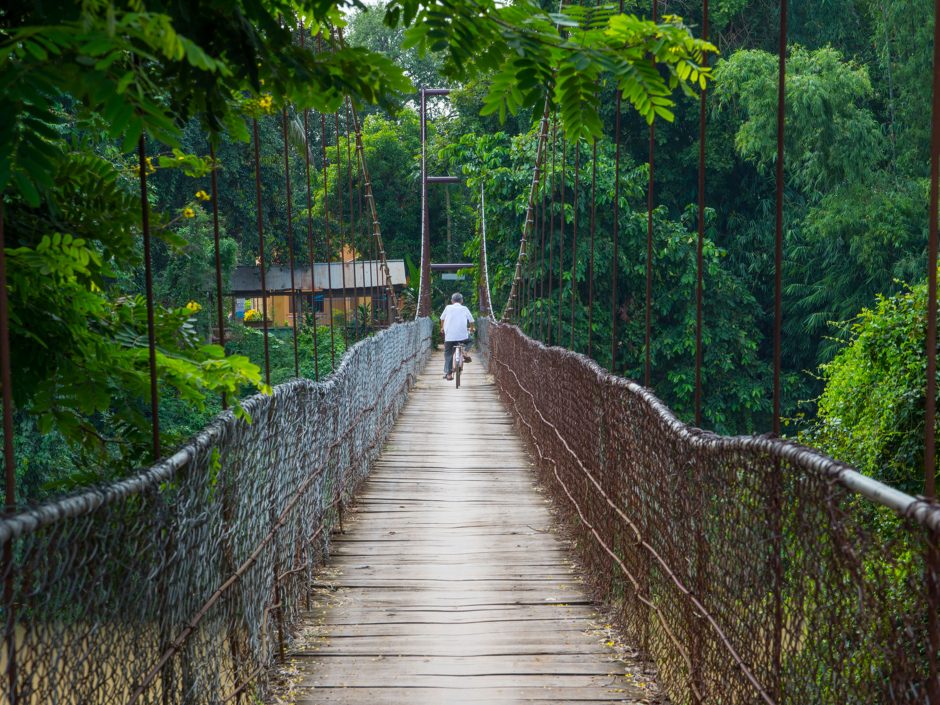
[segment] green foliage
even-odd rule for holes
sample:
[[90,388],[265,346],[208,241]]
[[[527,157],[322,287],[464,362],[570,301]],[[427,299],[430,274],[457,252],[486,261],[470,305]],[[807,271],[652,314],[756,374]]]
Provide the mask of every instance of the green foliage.
[[864,4],[872,25],[870,37],[878,59],[871,64],[879,70],[877,76],[878,101],[882,104],[883,118],[894,168],[917,177],[927,177],[930,130],[931,94],[927,87],[933,63],[934,6],[929,0],[893,0],[889,2],[866,0]]
[[898,281],[918,279],[926,265],[927,222],[924,216],[924,204],[927,200],[926,182],[900,182],[883,176],[872,183],[845,185],[824,196],[809,208],[801,225],[792,230],[787,242],[789,264],[786,269],[786,293],[789,300],[790,322],[788,326],[791,350],[799,350],[801,341],[811,342],[802,361],[808,367],[831,360],[838,344],[828,336],[831,322],[850,320],[879,294],[889,295],[898,290]]
[[[758,304],[744,282],[729,271],[727,251],[714,244],[714,211],[708,211],[706,223],[708,227],[703,245],[703,421],[706,427],[724,433],[756,432],[767,427],[770,405],[767,391],[770,379],[769,368],[758,356],[761,340],[757,323],[761,315]],[[662,211],[656,212],[655,229],[651,356],[652,388],[682,419],[694,420],[695,340],[696,312],[695,304],[697,235],[694,231],[697,215],[691,206],[680,223],[669,220]],[[624,232],[622,289],[626,291],[622,314],[625,323],[645,321],[645,251],[646,213],[633,213]],[[643,379],[645,351],[644,325],[624,325],[621,334],[625,351],[626,375],[636,379]]]
[[[214,303],[216,285],[215,276],[215,249],[212,226],[212,213],[200,208],[194,210],[194,217],[182,220],[175,233],[183,244],[176,246],[169,244],[156,248],[155,257],[164,260],[158,263],[159,275],[155,282],[156,298],[174,307],[184,306],[190,302],[197,302],[202,308],[199,317],[204,323],[212,312],[210,303]],[[238,255],[238,244],[228,236],[223,225],[220,230],[220,256],[223,282],[228,282],[236,264]]]
[[[843,58],[837,50],[828,47],[813,51],[795,46],[790,48],[786,76],[786,168],[790,183],[811,194],[818,190],[829,190],[841,183],[863,181],[878,162],[884,148],[880,129],[865,101],[873,92],[867,69]],[[715,68],[716,93],[721,109],[734,110],[741,121],[735,137],[735,148],[743,158],[754,163],[764,172],[769,171],[776,160],[776,140],[778,61],[774,55],[759,50],[737,51]]]
[[823,370],[825,389],[819,400],[818,421],[808,435],[810,441],[838,459],[853,465],[865,473],[911,494],[920,494],[923,490],[924,415],[926,388],[926,317],[927,284],[921,284],[891,297],[878,297],[875,307],[864,309],[851,324],[849,342]]
[[[409,86],[401,71],[384,58],[357,47],[318,54],[300,48],[281,18],[302,14],[313,31],[341,19],[332,3],[286,3],[215,6],[211,3],[119,7],[105,2],[8,3],[0,36],[0,98],[8,116],[0,126],[0,176],[8,259],[15,400],[26,428],[55,434],[70,444],[86,478],[104,477],[95,467],[115,467],[124,472],[150,459],[149,366],[146,305],[141,295],[140,210],[137,160],[124,154],[136,149],[142,134],[148,138],[146,172],[152,176],[180,173],[176,181],[160,177],[150,191],[158,304],[155,311],[156,357],[166,444],[178,441],[186,425],[168,405],[188,408],[195,419],[222,394],[263,388],[259,368],[243,356],[224,357],[222,349],[204,342],[211,305],[197,306],[215,286],[208,278],[214,253],[207,213],[197,206],[192,178],[205,178],[213,165],[191,150],[181,120],[196,114],[212,129],[228,128],[235,137],[247,136],[240,110],[252,102],[271,105],[274,99],[328,109],[337,108],[346,94],[391,105],[394,93]],[[188,181],[186,199],[171,205],[161,199],[163,185]],[[222,236],[223,265],[230,270],[236,256],[236,243]],[[176,218],[167,217],[160,207],[169,205]]]
[[361,47],[380,53],[401,68],[416,87],[440,87],[447,84],[440,74],[441,56],[435,53],[429,53],[421,57],[417,50],[404,47],[404,27],[390,27],[384,23],[382,13],[378,11],[359,10],[349,20],[349,26],[346,35],[349,45]]
[[[77,284],[69,264],[88,253],[69,244],[42,249],[49,240],[43,240],[38,249],[20,248],[8,252],[9,262],[16,272],[11,278],[11,291],[30,293],[18,298],[18,314],[31,321],[27,327],[14,323],[13,340],[33,343],[32,354],[14,356],[14,374],[24,382],[15,389],[18,403],[38,416],[40,431],[49,432],[54,426],[70,442],[83,444],[86,451],[99,450],[103,461],[107,456],[93,422],[95,416],[114,408],[113,420],[128,442],[146,445],[149,422],[140,408],[129,400],[150,397],[145,302],[141,296],[125,297],[113,302]],[[186,308],[159,310],[156,319],[158,377],[189,402],[201,407],[206,393],[224,391],[234,393],[241,383],[260,385],[258,370],[242,357],[223,357],[220,347],[201,344]],[[58,318],[37,326],[31,314],[48,311],[50,302],[60,303]]]
[[[646,123],[658,116],[654,225],[653,388],[686,418],[690,414],[694,321],[694,227],[687,210],[696,193],[698,90],[712,80],[707,65],[715,47],[692,37],[701,3],[679,0],[657,24],[643,18],[649,4],[627,1],[623,15],[610,5],[547,10],[528,0],[507,5],[490,0],[395,0],[379,11],[359,7],[346,28],[347,46],[329,34],[347,22],[333,1],[285,0],[262,3],[79,2],[8,3],[0,30],[0,97],[9,117],[0,124],[0,176],[10,263],[19,446],[31,453],[27,474],[66,466],[74,477],[104,477],[95,464],[124,469],[147,459],[149,395],[136,147],[146,133],[160,361],[160,417],[168,445],[184,437],[216,411],[221,392],[247,393],[260,387],[261,332],[235,327],[229,350],[247,355],[233,363],[207,344],[215,318],[214,246],[208,204],[193,194],[208,191],[209,168],[217,167],[224,280],[236,261],[252,265],[258,253],[253,160],[246,120],[256,117],[261,137],[262,217],[269,263],[307,262],[305,148],[311,157],[312,243],[316,259],[335,258],[344,242],[371,256],[367,219],[344,196],[362,182],[346,136],[343,96],[350,93],[363,114],[363,140],[389,257],[418,256],[419,125],[413,108],[382,116],[363,103],[398,109],[411,85],[450,85],[450,102],[432,102],[428,155],[430,173],[461,173],[466,187],[433,188],[429,197],[433,259],[440,261],[460,251],[476,262],[479,189],[485,186],[493,295],[497,308],[505,301],[516,257],[535,155],[534,131],[548,97],[559,114],[554,200],[560,200],[562,133],[568,146],[565,213],[555,205],[552,266],[530,254],[525,276],[545,286],[543,295],[527,291],[523,319],[529,331],[568,345],[574,301],[574,347],[587,352],[589,137],[605,135],[599,143],[592,355],[615,370],[641,378],[644,353]],[[791,8],[787,125],[785,393],[792,399],[818,394],[809,371],[834,354],[828,321],[849,319],[877,293],[894,294],[897,279],[915,280],[923,266],[928,93],[922,89],[932,54],[932,10],[928,0],[821,0],[817,5]],[[707,150],[709,223],[705,245],[705,416],[707,425],[728,431],[765,430],[769,387],[776,78],[776,5],[762,0],[715,0],[709,33],[726,58],[716,69]],[[618,89],[630,105],[623,112],[619,258],[612,259],[614,106]],[[303,327],[299,342],[302,375],[330,372],[329,330]],[[293,376],[293,341],[281,330],[272,337],[273,382]],[[287,210],[281,106],[287,113],[293,211]],[[303,107],[340,112],[340,136],[333,120],[314,116],[304,134]],[[580,137],[580,195],[573,201],[572,147]],[[367,311],[356,311],[345,328],[351,339],[363,331]],[[287,22],[289,17],[304,17],[306,47]],[[574,266],[570,244],[575,212],[580,230]],[[611,274],[617,269],[620,294],[611,312]],[[613,316],[617,316],[616,356],[609,359]],[[218,161],[208,163],[208,127]],[[332,51],[316,51],[319,31]],[[60,459],[49,439],[65,441]]]
[[539,109],[549,97],[559,106],[568,134],[588,138],[602,133],[596,84],[601,80],[610,80],[649,123],[657,116],[672,120],[670,92],[678,87],[704,86],[710,74],[705,57],[716,50],[712,44],[693,37],[678,16],[667,16],[658,24],[630,15],[615,13],[613,4],[589,8],[573,5],[552,14],[529,0],[501,5],[492,0],[449,0],[439,4],[423,6],[418,0],[395,0],[387,5],[386,22],[391,26],[414,23],[407,33],[404,48],[416,47],[420,53],[445,52],[443,74],[461,80],[489,72],[493,73],[482,114],[499,113],[501,119],[522,109]]
[[[312,379],[323,379],[332,373],[334,362],[337,366],[346,350],[341,327],[335,328],[332,337],[328,326],[303,325],[299,330],[297,344],[300,376]],[[276,329],[269,331],[268,344],[271,384],[276,385],[295,377],[294,352],[291,329]],[[246,357],[261,368],[265,367],[264,336],[263,330],[241,326],[233,326],[226,345],[227,353]],[[251,389],[242,389],[241,393],[248,393]],[[316,349],[313,343],[316,336]],[[333,352],[331,357],[331,343]]]
[[28,501],[36,502],[45,498],[58,487],[60,483],[76,471],[78,464],[75,451],[71,448],[64,437],[56,431],[44,434],[39,433],[34,417],[23,414],[17,414],[15,419],[14,434],[14,445],[16,464],[16,483],[18,496]]
[[[645,201],[646,169],[627,163],[621,171],[620,238],[618,257],[618,307],[611,313],[613,254],[612,228],[614,177],[614,156],[611,144],[598,144],[594,281],[589,293],[590,242],[589,237],[591,163],[582,157],[590,152],[588,143],[582,143],[578,199],[574,200],[573,144],[567,144],[565,238],[561,240],[561,140],[559,136],[554,174],[549,161],[545,187],[546,198],[555,184],[554,227],[547,221],[544,235],[537,233],[529,243],[529,262],[525,270],[525,306],[518,317],[528,333],[549,342],[589,353],[610,369],[635,378],[643,378],[645,295]],[[761,335],[756,329],[761,310],[744,282],[729,269],[727,252],[714,244],[714,211],[709,211],[709,231],[704,248],[706,300],[705,311],[705,419],[708,427],[729,432],[754,431],[765,427],[769,406],[766,363],[758,357]],[[653,390],[685,419],[693,418],[695,316],[696,236],[689,228],[695,223],[691,210],[685,218],[673,219],[665,209],[657,209],[655,216],[653,331]],[[513,275],[519,235],[527,207],[527,184],[531,183],[536,130],[510,139],[506,134],[466,135],[441,153],[455,165],[460,165],[473,192],[485,185],[490,280],[495,302],[505,301]],[[571,250],[576,207],[578,211],[579,240],[573,267]],[[592,348],[588,350],[588,294],[593,295]],[[612,314],[617,316],[617,358],[611,361]],[[479,254],[479,239],[473,240],[465,253],[474,260]],[[574,301],[574,331],[571,325],[572,297]]]

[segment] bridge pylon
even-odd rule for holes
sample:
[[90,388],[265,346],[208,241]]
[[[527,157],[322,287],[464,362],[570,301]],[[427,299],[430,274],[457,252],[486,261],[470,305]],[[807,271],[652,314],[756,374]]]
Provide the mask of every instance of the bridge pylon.
[[458,176],[429,176],[427,168],[427,98],[432,97],[440,97],[449,95],[451,89],[441,88],[421,88],[420,93],[421,170],[421,223],[422,241],[419,291],[416,318],[428,317],[431,313],[430,278],[431,273],[430,234],[428,196],[428,184],[453,184],[461,182]]

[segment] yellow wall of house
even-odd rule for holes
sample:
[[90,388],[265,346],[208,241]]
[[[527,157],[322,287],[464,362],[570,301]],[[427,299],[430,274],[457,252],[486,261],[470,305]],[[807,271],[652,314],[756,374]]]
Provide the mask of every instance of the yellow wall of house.
[[[268,318],[271,325],[289,327],[293,326],[293,315],[290,311],[290,296],[267,296],[267,306]],[[342,296],[324,300],[324,311],[316,314],[318,324],[325,325],[329,324],[330,309],[332,308],[333,316],[340,315],[344,312],[344,300]],[[358,298],[346,297],[346,311],[351,319],[354,314],[354,306],[371,305],[371,297],[363,296]],[[260,311],[262,310],[262,298],[249,298],[248,307]]]

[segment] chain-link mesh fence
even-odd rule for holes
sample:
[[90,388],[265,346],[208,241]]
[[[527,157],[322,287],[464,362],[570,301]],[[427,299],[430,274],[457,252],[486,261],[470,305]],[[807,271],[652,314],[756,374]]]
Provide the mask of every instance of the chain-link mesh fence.
[[935,570],[940,522],[940,508],[890,489],[817,452],[794,443],[763,437],[722,437],[683,425],[648,389],[609,374],[586,357],[558,348],[547,348],[511,326],[481,320],[479,340],[500,391],[531,448],[541,476],[570,520],[587,576],[600,598],[619,606],[624,629],[657,661],[663,685],[675,703],[728,703],[855,704],[936,702],[936,629],[938,610]]
[[0,522],[0,539],[6,550],[2,665],[4,702],[23,704],[207,703],[244,702],[265,692],[265,673],[287,641],[292,623],[306,604],[314,568],[326,556],[331,532],[341,519],[342,506],[368,471],[429,351],[431,323],[426,319],[393,327],[352,347],[334,374],[320,384],[296,379],[276,387],[272,396],[254,396],[243,405],[253,421],[248,424],[225,412],[178,453],[145,471],[113,485],[78,494]]

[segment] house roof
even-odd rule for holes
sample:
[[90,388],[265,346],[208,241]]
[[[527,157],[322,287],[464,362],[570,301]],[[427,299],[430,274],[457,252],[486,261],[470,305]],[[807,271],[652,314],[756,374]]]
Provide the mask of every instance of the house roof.
[[[376,286],[384,286],[385,282],[378,260],[358,260],[345,262],[315,263],[313,269],[313,282],[315,286],[311,287],[311,268],[306,266],[294,268],[294,283],[297,290],[306,291],[314,290],[342,292],[345,275],[345,290],[369,288]],[[233,273],[230,282],[230,295],[260,295],[262,291],[260,276],[260,268],[256,266],[238,266]],[[281,292],[288,293],[291,289],[291,271],[289,266],[274,265],[267,268],[265,272],[265,287],[268,294]],[[403,260],[387,260],[393,286],[400,287],[406,283],[405,266]]]

